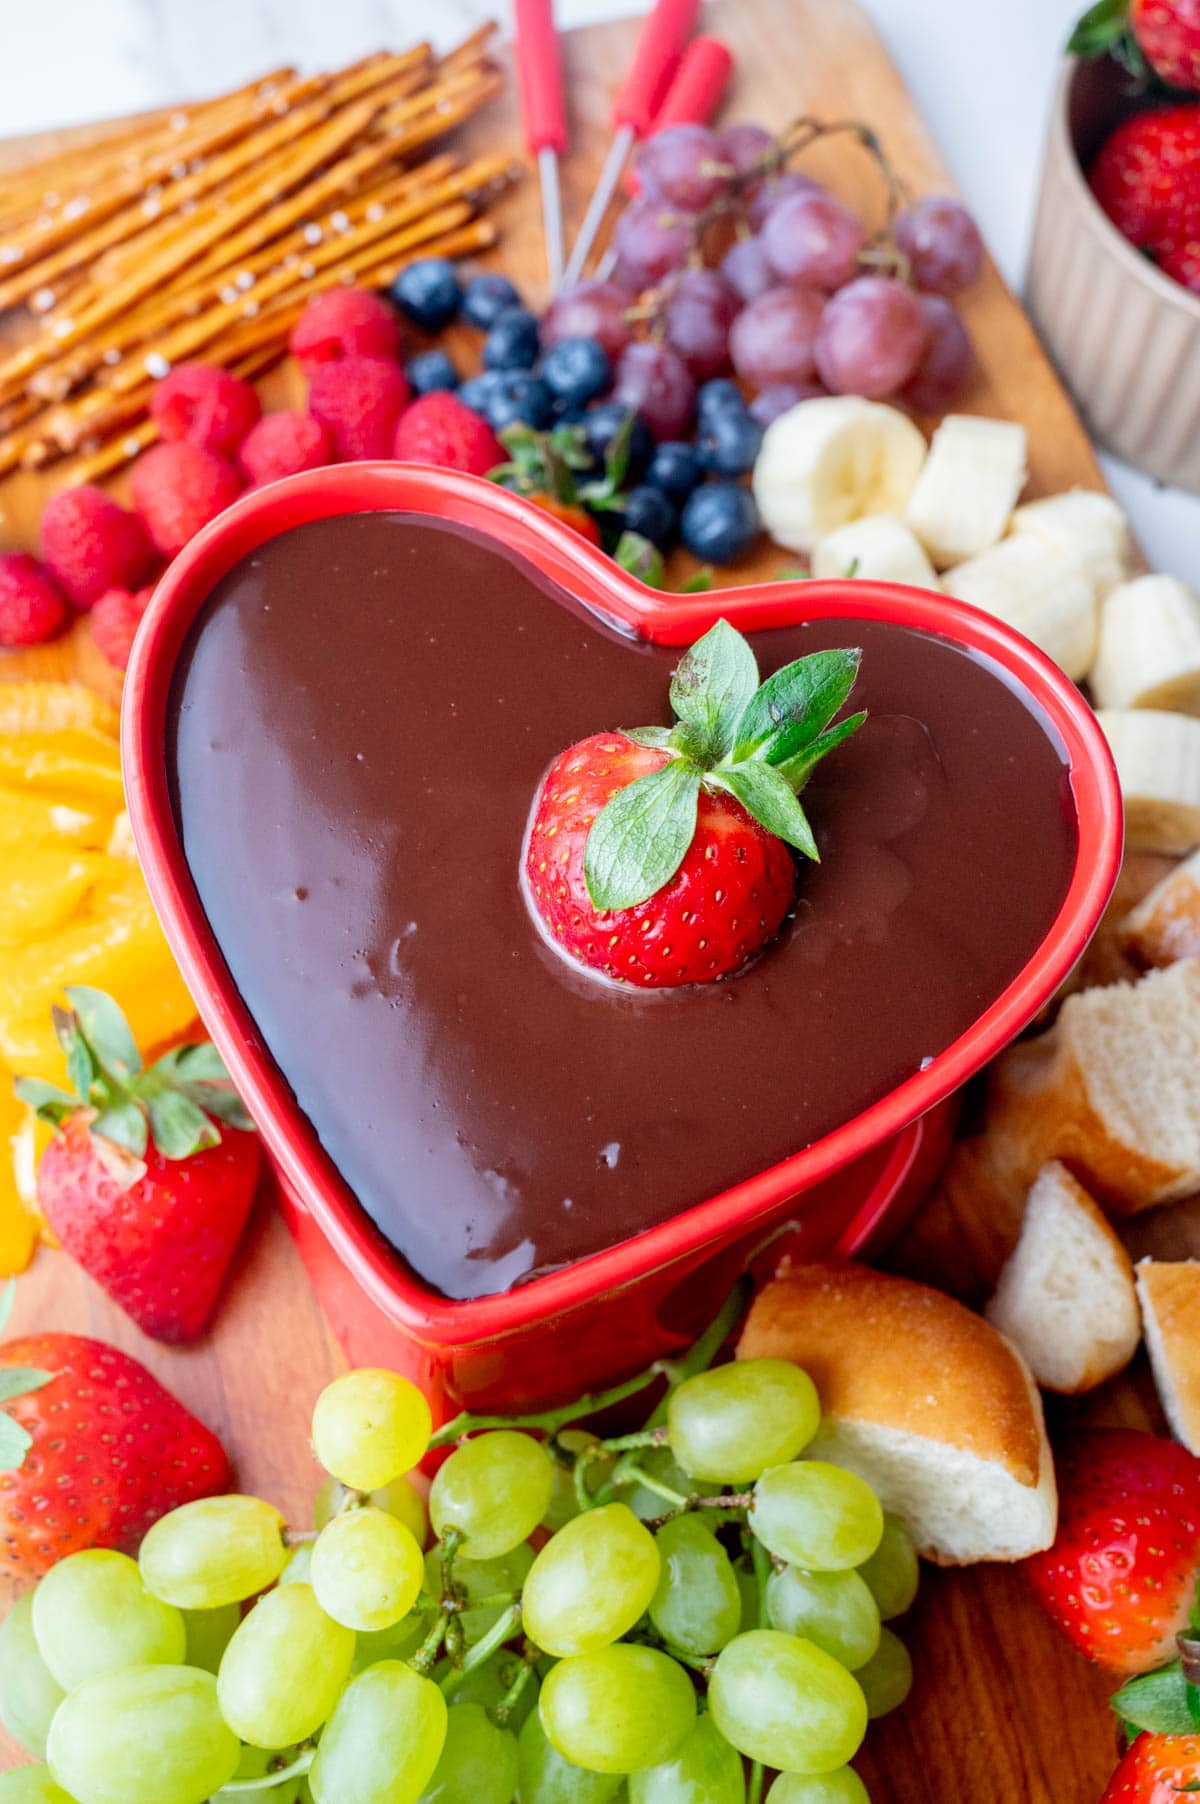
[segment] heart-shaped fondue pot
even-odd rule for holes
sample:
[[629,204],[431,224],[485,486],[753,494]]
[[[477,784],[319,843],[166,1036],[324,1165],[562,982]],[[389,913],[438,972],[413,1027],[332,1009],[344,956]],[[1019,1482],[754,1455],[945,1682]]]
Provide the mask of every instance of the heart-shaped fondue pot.
[[[301,1252],[350,1355],[407,1369],[453,1404],[529,1403],[571,1393],[674,1348],[701,1328],[737,1272],[788,1224],[802,1253],[852,1252],[922,1189],[946,1144],[947,1098],[1033,1018],[1068,973],[1096,925],[1116,877],[1121,839],[1119,795],[1104,739],[1080,694],[1036,649],[994,620],[939,595],[863,582],[803,582],[682,596],[652,592],[548,516],[486,481],[413,466],[356,464],[309,473],[246,496],[194,540],[164,577],[139,635],[125,692],[124,740],[129,807],[151,894],[202,1015],[262,1130]],[[548,947],[520,878],[525,838],[542,779],[561,750],[588,735],[670,721],[666,692],[680,652],[721,618],[748,637],[763,677],[814,650],[857,646],[863,655],[850,706],[868,719],[815,773],[803,796],[822,859],[802,866],[784,928],[755,961],[724,981],[648,991],[588,973]]]

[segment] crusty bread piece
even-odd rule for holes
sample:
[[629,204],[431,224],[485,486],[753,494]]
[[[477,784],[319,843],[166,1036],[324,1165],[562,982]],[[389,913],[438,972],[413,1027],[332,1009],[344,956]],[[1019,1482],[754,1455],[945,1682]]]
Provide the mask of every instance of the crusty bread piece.
[[1173,1433],[1192,1453],[1200,1455],[1200,1261],[1163,1263],[1146,1260],[1137,1265],[1136,1274],[1146,1342],[1158,1392]]
[[1042,1165],[1059,1158],[1075,1173],[1111,1215],[1125,1215],[1200,1190],[1200,960],[1190,958],[1138,979],[1068,996],[1051,1030],[1006,1052],[992,1068],[985,1128],[994,1163],[1011,1183],[1028,1189]]
[[1143,967],[1162,967],[1182,959],[1200,956],[1200,851],[1170,871],[1123,919],[1120,925],[1121,944],[1130,957]]
[[987,1319],[1019,1350],[1040,1386],[1067,1395],[1091,1390],[1128,1365],[1139,1345],[1141,1326],[1130,1257],[1093,1199],[1062,1164],[1054,1160],[1040,1171],[1030,1191],[1018,1246],[1004,1267],[986,1312]]
[[1177,868],[1178,860],[1168,855],[1131,849],[1126,852],[1118,879],[1099,926],[1064,989],[1064,993],[1119,982],[1136,981],[1144,966],[1135,960],[1125,934],[1125,924],[1131,913],[1159,883]]
[[1044,1430],[1040,1397],[1020,1356],[988,1323],[940,1291],[858,1265],[812,1264],[788,1270],[763,1289],[750,1310],[737,1350],[737,1358],[787,1358],[806,1369],[817,1386],[823,1413],[818,1435],[805,1453],[851,1468],[872,1483],[886,1508],[902,1516],[921,1554],[943,1565],[1021,1559],[1052,1544],[1056,1528],[1057,1504],[1053,1465]]

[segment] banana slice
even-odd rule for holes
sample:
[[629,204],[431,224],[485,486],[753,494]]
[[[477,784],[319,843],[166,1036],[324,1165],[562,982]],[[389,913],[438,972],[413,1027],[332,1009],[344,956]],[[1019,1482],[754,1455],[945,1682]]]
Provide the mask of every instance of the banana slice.
[[1144,576],[1114,589],[1103,605],[1097,659],[1089,675],[1098,707],[1169,710],[1186,714],[1200,714],[1200,601],[1190,589],[1171,576]]
[[937,567],[953,566],[986,550],[1001,540],[1026,479],[1026,437],[1024,428],[1015,423],[969,416],[949,415],[935,431],[927,459],[908,502],[905,518]]
[[921,546],[907,525],[895,515],[877,514],[848,523],[820,540],[813,553],[811,571],[813,578],[856,577],[903,584],[937,590],[938,580]]
[[1124,797],[1127,847],[1180,855],[1189,853],[1200,844],[1200,721],[1192,716],[1156,710],[1104,709],[1097,715],[1113,754]]
[[1011,530],[1014,534],[1030,533],[1062,550],[1072,553],[1083,565],[1092,581],[1098,600],[1103,601],[1110,592],[1129,577],[1132,566],[1132,545],[1127,520],[1120,506],[1110,496],[1097,492],[1077,489],[1022,505],[1012,515]]
[[917,480],[926,455],[925,439],[910,419],[896,409],[856,397],[831,396],[802,401],[768,426],[754,469],[753,490],[764,528],[780,545],[807,554],[823,538],[847,523],[875,513],[901,514]]
[[1009,538],[942,574],[942,590],[993,615],[1031,639],[1075,681],[1083,677],[1094,661],[1097,638],[1097,611],[1092,584],[1077,560],[1031,534]]

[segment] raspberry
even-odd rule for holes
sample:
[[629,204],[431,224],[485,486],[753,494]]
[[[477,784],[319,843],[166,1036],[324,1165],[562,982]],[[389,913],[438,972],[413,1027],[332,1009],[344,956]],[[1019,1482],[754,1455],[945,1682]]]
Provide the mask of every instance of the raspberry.
[[265,415],[247,436],[240,449],[239,460],[243,473],[252,484],[261,485],[290,475],[320,467],[333,460],[333,445],[331,437],[323,423],[307,413],[280,411]]
[[108,494],[94,486],[86,485],[64,490],[49,500],[41,520],[42,555],[50,574],[67,599],[77,608],[86,609],[109,587],[133,587],[147,571],[153,551],[140,517],[120,507]]
[[154,586],[150,585],[135,593],[119,588],[109,589],[96,603],[91,616],[92,631],[98,648],[110,664],[121,672],[127,668],[136,631],[154,593]]
[[350,355],[337,362],[319,365],[312,373],[309,394],[309,411],[326,427],[332,437],[337,457],[343,460],[390,458],[397,419],[410,395],[407,382],[399,366],[370,356]]
[[395,458],[418,463],[428,463],[484,476],[505,460],[506,454],[503,446],[487,423],[449,391],[436,391],[419,398],[401,415],[396,429],[393,452]]
[[218,367],[199,363],[184,363],[172,370],[155,388],[150,403],[150,412],[164,441],[187,440],[219,455],[231,456],[261,416],[261,405],[253,386]]
[[167,557],[173,557],[194,535],[235,499],[243,484],[236,468],[225,460],[185,439],[153,447],[138,460],[132,473],[132,496],[156,547]]
[[34,558],[26,554],[0,554],[0,646],[9,648],[34,644],[50,637],[61,628],[67,617],[66,604],[44,567]]
[[361,288],[343,287],[329,290],[311,299],[293,329],[288,346],[293,354],[309,371],[314,366],[353,357],[373,357],[396,361],[401,353],[400,329],[395,313],[377,294]]

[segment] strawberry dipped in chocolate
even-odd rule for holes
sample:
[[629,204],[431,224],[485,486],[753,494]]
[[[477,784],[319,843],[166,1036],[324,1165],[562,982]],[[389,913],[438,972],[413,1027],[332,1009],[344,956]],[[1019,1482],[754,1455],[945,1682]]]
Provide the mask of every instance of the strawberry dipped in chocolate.
[[855,684],[861,654],[853,648],[820,651],[786,665],[761,684],[754,652],[741,634],[721,619],[680,660],[669,689],[676,723],[597,733],[567,748],[554,760],[537,795],[523,863],[529,898],[552,944],[568,958],[609,978],[648,988],[712,982],[739,971],[776,936],[792,904],[796,887],[795,853],[816,861],[820,853],[798,795],[819,762],[863,725],[864,711],[834,721]]

